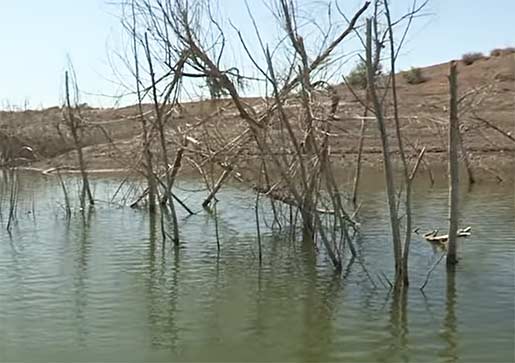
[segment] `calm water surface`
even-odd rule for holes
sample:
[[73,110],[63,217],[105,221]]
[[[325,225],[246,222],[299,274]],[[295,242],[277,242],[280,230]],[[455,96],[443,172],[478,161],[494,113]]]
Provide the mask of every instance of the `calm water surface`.
[[[0,188],[3,194],[0,244],[0,361],[325,361],[348,362],[514,362],[515,220],[513,185],[478,185],[471,192],[462,194],[462,224],[472,226],[472,237],[460,241],[459,252],[461,260],[454,275],[446,275],[444,262],[435,269],[423,295],[418,288],[423,282],[427,271],[441,255],[419,236],[414,236],[410,269],[412,286],[406,296],[394,296],[378,282],[378,274],[392,274],[392,261],[385,196],[381,188],[372,184],[364,191],[361,211],[362,237],[358,243],[364,264],[378,287],[373,286],[360,263],[354,262],[340,275],[335,275],[329,261],[322,256],[316,257],[279,234],[263,235],[263,266],[258,265],[252,193],[234,187],[221,190],[218,206],[221,253],[217,253],[214,219],[204,212],[188,218],[180,215],[182,247],[176,250],[169,245],[163,247],[159,219],[152,221],[145,212],[99,202],[92,211],[82,214],[75,210],[68,222],[62,208],[62,192],[55,179],[24,175],[20,177],[19,217],[10,235],[5,231],[8,190]],[[443,187],[429,188],[424,182],[416,186],[415,207],[415,225],[425,230],[446,228],[447,192]],[[114,194],[119,184],[117,179],[104,177],[93,180],[96,198],[108,201]],[[204,193],[192,195],[182,191],[189,205],[198,207]],[[202,187],[196,182],[183,182],[180,186],[186,190]],[[75,180],[68,180],[68,185],[75,195]],[[118,196],[130,191],[127,183]]]

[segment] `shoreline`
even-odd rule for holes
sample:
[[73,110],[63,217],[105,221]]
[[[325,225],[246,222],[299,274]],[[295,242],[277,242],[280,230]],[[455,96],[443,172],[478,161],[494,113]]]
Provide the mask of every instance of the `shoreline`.
[[[469,160],[472,172],[478,181],[504,183],[515,182],[515,150],[508,152],[494,152],[474,154]],[[38,173],[46,176],[69,175],[79,175],[81,171],[72,158],[66,158],[68,162],[64,163],[58,157],[34,162],[28,165],[18,165],[12,166],[16,171]],[[114,165],[122,165],[120,161],[109,159],[102,159],[95,158],[94,162],[88,162],[89,166],[85,171],[92,176],[131,174],[135,176],[142,176],[142,172],[133,167],[118,167]],[[417,179],[422,178],[424,174],[430,173],[432,178],[440,180],[446,179],[447,171],[447,163],[446,154],[442,152],[427,152],[423,162],[418,172]],[[353,178],[356,167],[357,153],[346,153],[342,154],[332,154],[331,159],[338,175],[346,179]],[[364,152],[362,156],[361,165],[363,175],[372,169],[382,174],[383,170],[382,154],[377,152]],[[189,177],[197,175],[198,171],[185,162],[179,172],[180,176]],[[255,162],[259,161],[257,156],[250,156],[245,161],[244,168],[254,165]],[[461,179],[467,179],[467,171],[462,160],[460,160]],[[396,160],[394,164],[396,172],[400,173],[400,161]],[[0,168],[9,169],[6,165]]]

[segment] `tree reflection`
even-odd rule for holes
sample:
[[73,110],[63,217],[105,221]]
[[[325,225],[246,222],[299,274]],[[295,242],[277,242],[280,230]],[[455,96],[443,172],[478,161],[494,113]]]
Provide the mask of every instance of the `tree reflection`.
[[301,356],[304,361],[332,361],[330,356],[332,341],[334,336],[332,324],[334,320],[335,307],[337,306],[338,297],[342,291],[342,276],[339,272],[334,272],[330,279],[324,282],[323,286],[317,286],[317,282],[321,280],[317,272],[315,251],[308,247],[303,250],[303,262],[305,269],[305,293],[303,313],[302,346]]
[[[163,232],[162,220],[158,220],[159,216],[149,213],[148,252],[148,266],[147,297],[149,307],[148,320],[152,346],[160,349],[167,348],[175,352],[177,345],[178,338],[177,317],[178,291],[180,252],[179,246],[173,244],[172,259],[172,267],[170,272],[166,257],[166,245],[164,242],[164,238],[159,231]],[[159,243],[159,237],[163,238],[162,243]],[[166,278],[169,273],[171,278]],[[157,259],[160,253],[160,261]]]
[[[74,279],[74,308],[75,320],[77,324],[78,342],[78,346],[85,346],[87,337],[89,333],[87,327],[87,319],[85,311],[88,303],[87,288],[86,283],[88,279],[88,270],[91,248],[90,228],[94,211],[90,205],[85,210],[81,210],[80,216],[80,222],[76,229],[78,232],[77,240],[78,246],[78,256]],[[70,242],[71,223],[70,219],[66,219],[65,229],[66,241]]]
[[160,345],[162,337],[159,331],[159,312],[156,307],[159,306],[158,301],[159,292],[156,271],[156,234],[157,224],[156,215],[153,213],[149,213],[148,234],[148,279],[146,284],[147,290],[146,297],[149,301],[150,305],[149,310],[149,320],[152,345]]
[[456,324],[457,326],[455,307],[457,296],[456,297],[455,276],[455,266],[453,266],[447,270],[446,291],[446,313],[443,324],[443,330],[441,335],[446,343],[446,347],[440,352],[440,356],[444,358],[446,362],[455,362],[458,360],[457,337]]
[[386,353],[381,353],[377,359],[381,362],[409,362],[408,347],[408,337],[409,333],[407,321],[407,298],[408,288],[399,284],[390,290],[389,295],[391,294],[391,303],[389,312],[388,329],[390,333],[383,345],[388,347]]

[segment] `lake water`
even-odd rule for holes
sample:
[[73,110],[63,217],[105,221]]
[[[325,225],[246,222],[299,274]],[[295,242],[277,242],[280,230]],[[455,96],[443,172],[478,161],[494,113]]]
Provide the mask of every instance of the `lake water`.
[[[169,242],[163,247],[159,217],[153,222],[145,211],[99,202],[92,211],[81,213],[75,209],[69,221],[64,215],[62,192],[55,177],[21,175],[17,219],[10,234],[6,232],[8,189],[2,186],[2,218],[0,234],[0,361],[319,361],[354,362],[513,362],[515,329],[515,215],[512,184],[477,184],[470,192],[462,194],[462,226],[472,226],[472,237],[460,239],[459,250],[460,261],[454,274],[446,274],[444,261],[438,265],[423,293],[419,290],[428,270],[439,258],[442,253],[414,234],[410,266],[411,286],[406,296],[394,296],[379,281],[379,274],[392,275],[392,255],[384,190],[374,182],[375,176],[365,176],[360,215],[362,233],[358,245],[362,260],[376,286],[371,282],[358,261],[346,266],[341,275],[335,274],[329,261],[321,254],[315,259],[310,251],[278,233],[263,234],[263,264],[258,263],[253,193],[234,186],[222,188],[217,209],[221,251],[217,251],[214,219],[205,211],[187,218],[180,210],[182,248],[176,250]],[[414,200],[414,224],[424,231],[438,228],[444,232],[447,225],[447,192],[444,185],[431,188],[423,181],[416,185]],[[119,184],[119,178],[98,177],[93,180],[96,199],[107,201],[112,198]],[[199,210],[204,192],[192,194],[185,190],[201,188],[197,182],[182,181],[178,191],[195,210]],[[132,184],[125,184],[118,196],[128,195]],[[74,198],[75,180],[67,179]]]

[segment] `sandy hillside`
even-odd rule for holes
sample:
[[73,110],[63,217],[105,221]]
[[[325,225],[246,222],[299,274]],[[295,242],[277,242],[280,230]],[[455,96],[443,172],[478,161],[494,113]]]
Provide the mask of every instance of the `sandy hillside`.
[[[479,168],[495,165],[509,167],[515,158],[515,142],[501,132],[515,136],[515,53],[504,52],[500,55],[487,57],[469,65],[459,62],[459,95],[466,96],[460,106],[461,116],[460,120],[465,145],[475,166]],[[425,145],[429,152],[427,158],[428,162],[440,162],[445,158],[448,111],[448,62],[420,69],[426,82],[408,85],[402,73],[397,76],[403,132],[409,150],[414,153]],[[8,155],[17,163],[27,164],[42,168],[61,165],[72,166],[76,165],[71,139],[64,128],[55,126],[62,120],[62,111],[58,106],[44,110],[0,111],[0,155],[4,162]],[[126,167],[138,159],[141,129],[135,106],[115,109],[102,109],[83,107],[80,113],[89,126],[84,135],[85,154],[89,168],[113,168]],[[194,138],[196,133],[205,131],[193,130],[193,126],[209,117],[204,130],[215,129],[229,139],[238,135],[242,130],[242,122],[228,100],[183,103],[174,116],[172,128],[177,127],[190,132]],[[332,136],[330,141],[332,153],[351,161],[355,159],[360,131],[363,108],[346,86],[340,85],[337,90],[341,98],[335,120],[331,121]],[[380,147],[375,119],[371,118],[365,121],[366,127],[364,149],[366,161],[377,161]],[[246,99],[249,104],[259,104],[260,99]],[[290,107],[291,115],[295,113],[295,101]],[[491,124],[474,119],[475,114]],[[356,90],[357,95],[363,98],[364,91]],[[147,104],[144,111],[150,113],[152,108]],[[321,97],[321,103],[330,101]],[[218,111],[221,105],[224,111]],[[250,155],[253,150],[246,150]]]

